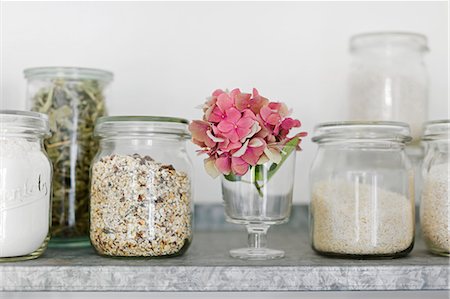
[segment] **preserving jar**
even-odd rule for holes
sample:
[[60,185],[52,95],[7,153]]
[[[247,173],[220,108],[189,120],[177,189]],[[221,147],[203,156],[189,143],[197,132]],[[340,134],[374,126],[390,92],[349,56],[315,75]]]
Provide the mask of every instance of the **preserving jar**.
[[13,261],[33,259],[39,257],[45,251],[49,239],[52,167],[43,146],[43,139],[49,136],[49,125],[47,116],[39,113],[11,110],[0,110],[0,261]]
[[350,120],[378,120],[407,122],[410,126],[414,144],[419,144],[423,123],[427,120],[428,104],[428,77],[426,68],[423,58],[428,49],[426,36],[417,33],[397,32],[376,32],[354,35],[350,41],[350,52],[352,56],[349,78],[349,104]]
[[114,116],[100,118],[95,128],[95,134],[100,140],[100,149],[93,162],[91,170],[91,182],[90,235],[91,243],[99,254],[107,256],[128,257],[154,257],[179,255],[186,251],[192,239],[192,179],[192,166],[186,151],[186,142],[190,137],[187,128],[188,121],[179,118],[141,116]]
[[88,233],[89,229],[89,166],[99,146],[93,137],[93,131],[97,118],[106,115],[105,99],[107,88],[113,77],[112,73],[101,70],[82,68],[60,67],[27,68],[24,72],[27,79],[27,97],[31,110],[48,114],[52,135],[45,143],[45,147],[53,164],[53,170],[52,239],[51,246],[82,246],[89,245]]
[[421,227],[422,233],[426,243],[431,252],[441,255],[450,256],[450,199],[449,195],[450,177],[449,151],[450,137],[450,120],[439,120],[429,122],[425,124],[423,140],[427,145],[427,149],[423,165],[423,186],[420,209]]
[[405,144],[411,140],[408,124],[396,122],[337,122],[319,124],[315,129],[314,142],[318,143],[318,149],[310,173],[311,194],[310,213],[310,228],[313,250],[322,255],[362,258],[372,258],[383,257],[390,258],[403,256],[409,253],[413,248],[415,225],[414,182],[413,168],[405,152]]

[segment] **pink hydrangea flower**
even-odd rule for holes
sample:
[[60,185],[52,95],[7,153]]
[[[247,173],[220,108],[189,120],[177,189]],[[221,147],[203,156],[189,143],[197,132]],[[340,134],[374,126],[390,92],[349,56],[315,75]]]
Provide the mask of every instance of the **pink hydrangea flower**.
[[217,126],[220,132],[226,137],[233,143],[244,140],[251,132],[253,126],[256,121],[256,117],[251,110],[246,110],[242,113],[233,106],[225,111],[226,116],[223,119]]
[[293,138],[300,138],[306,136],[305,132],[298,133],[292,137],[287,137],[291,130],[301,126],[300,121],[289,117],[290,112],[285,104],[280,102],[272,102],[261,96],[255,88],[252,93],[243,93],[238,89],[234,89],[230,92],[219,89],[213,92],[211,96],[202,107],[204,113],[203,120],[194,120],[189,126],[193,142],[200,147],[199,153],[206,153],[209,157],[204,160],[206,172],[214,178],[221,174],[226,175],[232,174],[239,176],[245,175],[250,168],[270,161],[277,164],[281,162],[283,146]]

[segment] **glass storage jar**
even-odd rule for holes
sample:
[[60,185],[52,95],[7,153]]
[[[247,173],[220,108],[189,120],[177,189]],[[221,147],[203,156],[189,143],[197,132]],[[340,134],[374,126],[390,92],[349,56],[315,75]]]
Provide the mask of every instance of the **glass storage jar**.
[[310,215],[310,229],[313,249],[322,255],[352,257],[356,258],[399,257],[408,254],[413,248],[415,226],[414,179],[412,166],[404,150],[406,142],[411,141],[408,124],[393,122],[337,122],[320,124],[315,129],[315,136],[312,140],[318,143],[319,147],[313,162],[310,175],[311,192]]
[[12,261],[33,259],[39,257],[45,251],[49,239],[52,165],[43,147],[43,139],[49,136],[49,126],[47,116],[39,113],[11,110],[0,110],[0,261]]
[[154,257],[180,255],[187,250],[192,238],[192,179],[192,166],[186,151],[186,142],[190,137],[187,128],[188,120],[176,118],[143,116],[115,116],[99,118],[94,133],[100,140],[100,149],[93,162],[91,169],[91,177],[90,236],[92,244],[99,254],[107,256],[130,257]]
[[423,165],[423,186],[420,209],[421,227],[422,233],[426,243],[431,252],[441,255],[450,256],[450,199],[449,195],[450,177],[449,151],[450,137],[450,120],[440,120],[426,123],[423,138],[427,145],[427,149]]
[[94,124],[97,118],[106,115],[105,100],[107,88],[113,77],[112,73],[102,70],[82,68],[60,67],[27,68],[24,72],[27,79],[27,97],[31,110],[47,114],[49,119],[52,137],[46,140],[45,146],[49,156],[53,163],[53,171],[52,234],[51,246],[82,246],[89,245],[88,235],[89,231],[89,167],[98,147],[93,137]]
[[352,55],[352,60],[349,77],[349,120],[378,120],[407,122],[410,126],[414,144],[419,143],[422,131],[422,123],[426,121],[428,109],[428,76],[423,57],[428,50],[426,36],[420,34],[403,32],[380,32],[360,34],[353,36],[350,41],[350,51]]

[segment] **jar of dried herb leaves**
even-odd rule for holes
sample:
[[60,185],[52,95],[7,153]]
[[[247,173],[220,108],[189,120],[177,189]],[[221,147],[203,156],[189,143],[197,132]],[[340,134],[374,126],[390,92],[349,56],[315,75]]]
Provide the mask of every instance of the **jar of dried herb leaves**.
[[192,238],[192,166],[186,151],[186,141],[190,138],[187,128],[188,122],[184,119],[164,117],[127,116],[117,116],[113,117],[103,117],[98,120],[94,134],[100,138],[100,149],[92,164],[91,173],[90,230],[90,241],[99,254],[107,256],[134,257],[154,257],[179,255],[186,251]]
[[89,167],[98,147],[93,137],[93,131],[97,118],[106,115],[105,100],[105,93],[113,77],[112,73],[103,70],[66,67],[41,67],[26,69],[24,73],[27,80],[27,97],[31,110],[47,114],[49,119],[52,137],[46,140],[45,147],[53,164],[53,189],[51,243],[55,246],[79,246],[88,245],[89,219]]

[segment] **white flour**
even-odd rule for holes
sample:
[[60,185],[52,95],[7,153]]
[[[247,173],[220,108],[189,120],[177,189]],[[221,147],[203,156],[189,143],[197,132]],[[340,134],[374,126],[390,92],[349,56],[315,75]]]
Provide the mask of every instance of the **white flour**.
[[0,257],[16,257],[30,254],[39,249],[44,242],[48,234],[50,217],[49,213],[51,188],[51,165],[37,142],[30,142],[23,138],[2,137],[0,141]]

